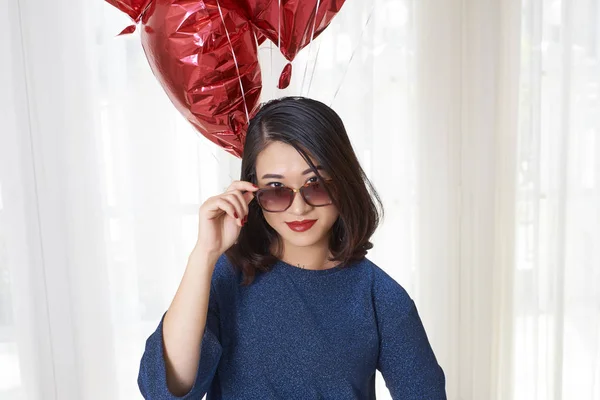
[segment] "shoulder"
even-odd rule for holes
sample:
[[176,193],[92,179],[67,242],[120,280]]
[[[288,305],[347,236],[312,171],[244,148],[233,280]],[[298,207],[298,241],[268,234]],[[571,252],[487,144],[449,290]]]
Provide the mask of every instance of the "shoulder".
[[402,315],[408,314],[414,306],[414,302],[406,289],[385,271],[377,265],[365,257],[365,264],[370,271],[371,276],[372,294],[376,308],[382,312],[393,312]]

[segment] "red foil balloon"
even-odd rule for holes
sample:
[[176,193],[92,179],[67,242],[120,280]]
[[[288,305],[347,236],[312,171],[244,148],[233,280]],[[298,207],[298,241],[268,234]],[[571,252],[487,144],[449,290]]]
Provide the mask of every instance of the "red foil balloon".
[[291,63],[287,63],[282,72],[279,79],[277,88],[278,87],[280,89],[284,89],[288,87],[290,82],[292,70],[292,65]]
[[241,157],[248,120],[257,110],[262,85],[257,53],[257,39],[249,21],[237,12],[221,5],[219,1],[155,0],[143,15],[142,44],[152,70],[176,108],[207,138],[237,157]]
[[[237,157],[241,157],[248,121],[258,111],[262,86],[260,66],[258,61],[257,48],[267,38],[276,43],[284,56],[291,62],[299,51],[326,28],[343,4],[345,0],[105,0],[129,15],[136,23],[141,20],[143,27],[141,35],[142,45],[152,70],[174,105],[202,135]],[[281,74],[278,87],[285,88],[290,83],[292,66],[288,63]],[[134,24],[124,29],[121,34],[131,34],[135,29]]]
[[142,14],[148,6],[152,0],[105,0],[110,4],[127,14],[137,23],[140,19]]
[[288,61],[293,61],[297,53],[327,28],[333,18],[340,10],[345,0],[224,0],[232,7],[239,7],[241,13],[251,20],[254,26],[258,29],[277,46]]

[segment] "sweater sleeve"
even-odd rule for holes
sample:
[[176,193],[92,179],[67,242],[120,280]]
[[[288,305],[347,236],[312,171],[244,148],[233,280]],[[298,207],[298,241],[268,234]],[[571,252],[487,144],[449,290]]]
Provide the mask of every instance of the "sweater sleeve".
[[427,336],[415,304],[403,287],[383,271],[383,269],[375,272],[374,285],[374,298],[377,321],[380,337],[380,348],[377,366],[393,399],[398,400],[446,400],[445,383],[445,375],[437,361]]
[[200,356],[198,370],[192,387],[188,393],[180,397],[176,396],[169,391],[166,380],[166,365],[164,357],[164,343],[162,331],[166,311],[163,315],[157,328],[146,340],[145,349],[140,362],[138,381],[139,390],[144,398],[149,400],[202,399],[210,387],[222,354],[222,348],[220,340],[219,316],[213,282],[210,290],[207,320],[201,344]]

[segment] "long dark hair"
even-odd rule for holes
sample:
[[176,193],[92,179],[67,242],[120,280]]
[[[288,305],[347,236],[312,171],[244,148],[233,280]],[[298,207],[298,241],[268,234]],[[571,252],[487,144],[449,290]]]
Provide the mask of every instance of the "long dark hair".
[[[342,121],[335,111],[320,101],[300,96],[289,96],[265,102],[250,121],[243,150],[240,180],[258,184],[255,167],[258,154],[271,143],[277,141],[291,145],[301,154],[318,178],[322,177],[308,156],[312,156],[329,174],[332,179],[330,196],[340,215],[330,230],[329,249],[334,257],[329,261],[339,261],[344,265],[363,259],[373,245],[369,240],[383,218],[383,205],[376,191],[363,170],[355,154]],[[283,247],[278,234],[265,220],[261,209],[255,200],[249,203],[248,221],[242,228],[236,243],[225,252],[228,259],[244,276],[243,285],[252,284],[257,271],[267,271],[280,258]],[[277,255],[270,254],[271,244],[277,245]]]

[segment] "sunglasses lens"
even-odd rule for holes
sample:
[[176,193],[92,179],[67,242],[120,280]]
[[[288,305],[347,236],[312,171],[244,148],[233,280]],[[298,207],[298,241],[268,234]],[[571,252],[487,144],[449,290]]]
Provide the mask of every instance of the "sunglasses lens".
[[291,195],[294,193],[288,188],[269,188],[269,189],[261,191],[258,196],[258,200],[262,208],[268,211],[274,212],[281,211],[285,210],[291,203]]
[[331,199],[325,187],[326,183],[316,182],[304,188],[304,195],[307,202],[313,206],[321,206],[331,204]]

